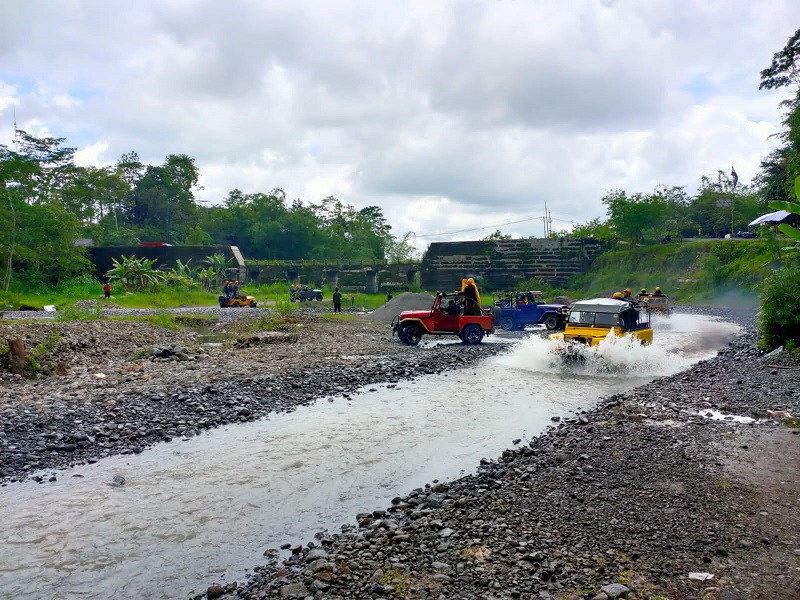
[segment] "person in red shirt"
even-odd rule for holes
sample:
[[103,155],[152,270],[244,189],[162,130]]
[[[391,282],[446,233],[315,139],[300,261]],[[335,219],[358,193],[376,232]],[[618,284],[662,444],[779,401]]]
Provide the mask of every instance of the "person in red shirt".
[[104,287],[103,285],[104,297],[105,299],[109,299],[111,294],[111,287],[109,283],[105,283]]

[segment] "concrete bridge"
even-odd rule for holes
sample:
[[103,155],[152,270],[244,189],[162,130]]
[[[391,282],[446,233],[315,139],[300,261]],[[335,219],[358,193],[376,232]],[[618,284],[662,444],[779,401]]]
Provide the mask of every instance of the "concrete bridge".
[[406,289],[408,285],[418,284],[419,264],[411,262],[407,263],[390,263],[384,260],[371,260],[357,261],[345,259],[339,260],[246,260],[247,279],[265,283],[286,282],[312,285],[328,285],[350,291],[363,291],[367,293],[376,293],[383,291]]
[[229,277],[238,279],[242,282],[253,281],[260,283],[298,283],[315,286],[328,285],[350,291],[364,291],[368,293],[405,289],[410,285],[418,283],[419,263],[390,263],[384,260],[371,260],[357,261],[344,259],[312,260],[246,260],[236,246],[130,246],[126,247],[93,247],[87,249],[87,256],[93,264],[96,276],[103,281],[107,271],[113,267],[112,259],[121,260],[121,256],[156,259],[155,267],[164,270],[174,268],[178,259],[185,263],[191,260],[191,266],[202,266],[207,257],[213,254],[220,254],[231,261]]

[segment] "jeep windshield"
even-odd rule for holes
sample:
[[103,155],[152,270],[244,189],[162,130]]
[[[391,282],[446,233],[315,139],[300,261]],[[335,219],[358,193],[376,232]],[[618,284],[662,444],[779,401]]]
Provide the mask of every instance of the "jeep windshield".
[[577,325],[584,325],[615,326],[620,325],[619,314],[585,311],[578,311],[572,310],[569,316],[569,323]]

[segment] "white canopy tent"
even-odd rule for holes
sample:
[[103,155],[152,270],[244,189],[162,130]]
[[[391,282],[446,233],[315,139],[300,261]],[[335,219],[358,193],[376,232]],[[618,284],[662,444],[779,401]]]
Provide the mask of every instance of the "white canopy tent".
[[750,222],[748,226],[750,227],[767,223],[782,223],[793,214],[784,210],[781,210],[763,215]]

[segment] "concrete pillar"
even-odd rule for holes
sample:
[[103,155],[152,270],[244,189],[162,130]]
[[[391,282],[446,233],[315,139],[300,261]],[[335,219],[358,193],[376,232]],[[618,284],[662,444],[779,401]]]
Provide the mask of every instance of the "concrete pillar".
[[287,279],[290,284],[295,284],[300,282],[299,272],[295,270],[288,270],[287,273]]
[[334,269],[325,271],[324,283],[334,288],[339,287],[338,281],[338,277],[339,271]]
[[237,246],[231,246],[230,248],[234,259],[234,263],[238,271],[237,277],[242,285],[247,280],[248,274],[245,261],[243,256]]
[[374,270],[369,270],[365,272],[365,289],[366,293],[375,294],[379,292],[378,283],[378,272]]

